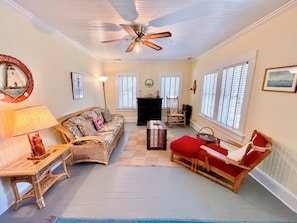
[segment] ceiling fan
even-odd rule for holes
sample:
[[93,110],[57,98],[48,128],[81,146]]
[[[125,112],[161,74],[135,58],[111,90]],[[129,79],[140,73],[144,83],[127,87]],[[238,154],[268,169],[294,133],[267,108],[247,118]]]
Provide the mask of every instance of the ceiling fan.
[[130,38],[115,39],[113,40],[101,41],[101,43],[106,43],[122,41],[127,40],[134,40],[134,41],[130,43],[130,44],[126,50],[126,52],[131,52],[137,45],[141,43],[153,49],[158,51],[162,49],[162,47],[156,44],[149,41],[147,40],[159,38],[165,38],[170,37],[172,36],[170,32],[163,32],[151,34],[145,34],[145,27],[142,25],[138,24],[130,25],[124,24],[120,24],[120,26],[132,37]]

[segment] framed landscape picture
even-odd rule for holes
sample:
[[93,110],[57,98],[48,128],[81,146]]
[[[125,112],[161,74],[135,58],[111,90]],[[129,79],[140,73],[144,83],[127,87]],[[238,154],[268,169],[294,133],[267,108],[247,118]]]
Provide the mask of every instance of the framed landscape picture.
[[271,68],[267,68],[265,71],[265,76],[264,78],[262,90],[267,91],[287,92],[291,92],[292,93],[296,92],[297,69],[297,65],[293,66],[283,67]]
[[71,72],[72,87],[73,95],[73,99],[82,99],[84,96],[84,92],[83,79],[83,75],[79,73],[73,72]]

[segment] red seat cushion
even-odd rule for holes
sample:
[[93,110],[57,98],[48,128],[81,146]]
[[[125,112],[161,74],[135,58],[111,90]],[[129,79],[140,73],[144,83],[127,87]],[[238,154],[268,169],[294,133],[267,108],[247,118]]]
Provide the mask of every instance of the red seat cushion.
[[[237,167],[232,165],[230,165],[221,160],[218,159],[210,155],[208,155],[208,160],[210,165],[219,169],[233,176],[237,176],[243,169]],[[226,156],[228,154],[228,150],[217,145],[213,144],[207,144],[207,148],[208,147]],[[199,153],[199,158],[200,160],[205,161],[205,153],[202,149]]]
[[192,137],[188,136],[183,136],[171,142],[170,147],[170,148],[172,151],[177,153],[188,158],[194,158],[198,156],[198,154],[201,145],[206,145],[206,141]]

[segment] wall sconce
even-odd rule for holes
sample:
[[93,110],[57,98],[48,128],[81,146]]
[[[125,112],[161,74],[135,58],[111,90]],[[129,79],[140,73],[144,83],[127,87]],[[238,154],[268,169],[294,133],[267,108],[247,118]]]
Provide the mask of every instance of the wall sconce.
[[196,86],[197,88],[196,84],[196,80],[194,80],[193,85],[193,87],[188,90],[193,90],[194,95],[196,91]]
[[100,82],[102,82],[103,87],[104,99],[104,103],[106,109],[106,103],[105,88],[105,82],[107,81],[108,77],[106,76],[100,76],[99,79]]
[[[33,107],[28,107],[20,109],[15,110],[14,113],[13,136],[18,136],[22,135],[27,134],[28,139],[31,147],[31,157],[28,157],[28,159],[39,160],[37,159],[42,159],[49,155],[49,152],[46,152],[41,138],[38,131],[52,127],[59,124],[50,112],[45,106],[31,106]],[[29,133],[35,133],[31,138]]]

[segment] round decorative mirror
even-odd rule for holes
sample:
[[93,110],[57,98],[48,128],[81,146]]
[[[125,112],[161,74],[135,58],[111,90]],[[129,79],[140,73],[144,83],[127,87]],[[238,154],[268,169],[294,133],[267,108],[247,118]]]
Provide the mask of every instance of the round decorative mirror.
[[0,54],[0,100],[6,102],[13,103],[17,103],[25,100],[31,95],[33,88],[34,84],[31,72],[22,62],[15,58],[10,56]]
[[154,81],[151,79],[146,79],[145,82],[145,86],[148,87],[153,87],[154,85]]

